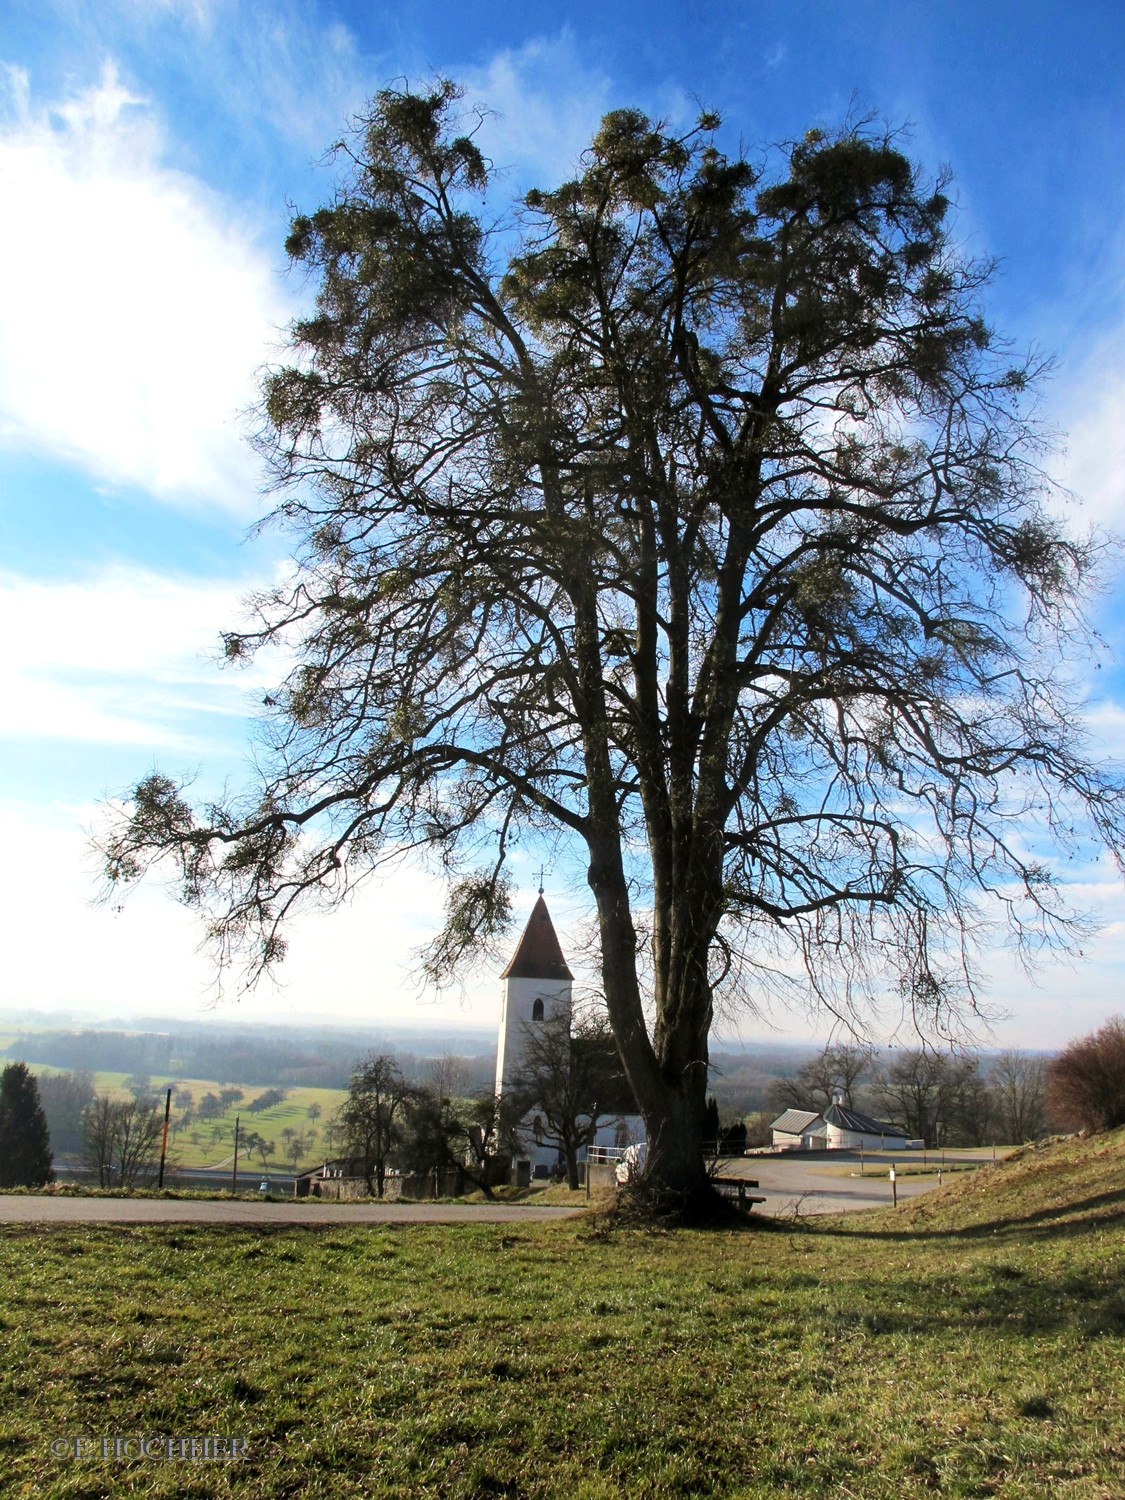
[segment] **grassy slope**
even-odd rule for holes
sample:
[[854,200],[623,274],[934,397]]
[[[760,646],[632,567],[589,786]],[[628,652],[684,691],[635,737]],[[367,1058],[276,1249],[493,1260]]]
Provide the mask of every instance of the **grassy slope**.
[[[307,1087],[288,1087],[283,1103],[253,1114],[247,1106],[265,1091],[267,1086],[235,1083],[228,1085],[208,1080],[157,1074],[151,1077],[152,1092],[163,1102],[165,1088],[189,1091],[197,1104],[207,1093],[218,1094],[223,1087],[241,1088],[245,1099],[211,1120],[196,1121],[186,1130],[173,1134],[170,1157],[175,1167],[209,1167],[231,1163],[235,1117],[240,1116],[242,1133],[253,1131],[276,1144],[276,1153],[270,1160],[269,1171],[286,1171],[291,1167],[280,1131],[290,1127],[305,1139],[315,1131],[314,1148],[298,1161],[300,1171],[325,1160],[324,1130],[330,1118],[346,1098],[345,1090]],[[94,1090],[123,1100],[131,1097],[124,1086],[128,1073],[99,1071],[93,1074]],[[239,1161],[249,1174],[262,1166],[257,1153],[248,1162],[244,1152]],[[307,1109],[316,1102],[322,1111],[316,1122],[308,1120]],[[36,1066],[36,1072],[54,1072],[62,1070]],[[198,1143],[191,1143],[193,1133],[198,1136]],[[179,1111],[173,1108],[173,1121]]]
[[[9,1292],[0,1313],[0,1470],[14,1494],[322,1496],[713,1496],[777,1497],[1065,1496],[1080,1500],[1125,1496],[1125,1235],[1125,1132],[1090,1143],[1064,1143],[965,1178],[901,1209],[826,1223],[715,1233],[607,1231],[594,1220],[541,1225],[253,1231],[172,1227],[34,1231],[12,1228],[0,1235],[0,1273]],[[242,1466],[54,1461],[53,1437],[143,1432],[236,1434],[248,1440],[252,1459]]]

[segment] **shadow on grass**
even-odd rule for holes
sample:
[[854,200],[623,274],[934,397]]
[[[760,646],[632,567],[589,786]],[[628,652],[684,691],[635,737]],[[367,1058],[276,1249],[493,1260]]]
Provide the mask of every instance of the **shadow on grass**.
[[1003,1216],[958,1226],[927,1225],[912,1218],[900,1228],[870,1228],[832,1223],[815,1224],[815,1233],[849,1238],[894,1241],[937,1239],[993,1239],[997,1236],[1020,1238],[1032,1242],[1062,1236],[1070,1237],[1104,1228],[1125,1217],[1125,1188],[1077,1200],[1072,1200],[1027,1214]]
[[1064,1278],[1046,1278],[1032,1268],[1025,1272],[1009,1265],[995,1263],[977,1267],[969,1276],[941,1281],[886,1281],[871,1289],[868,1307],[827,1310],[821,1315],[824,1325],[840,1333],[853,1329],[867,1336],[947,1334],[970,1341],[988,1331],[1019,1339],[1076,1333],[1083,1341],[1098,1338],[1121,1339],[1125,1334],[1125,1292],[1115,1278],[1103,1280],[1080,1272]]

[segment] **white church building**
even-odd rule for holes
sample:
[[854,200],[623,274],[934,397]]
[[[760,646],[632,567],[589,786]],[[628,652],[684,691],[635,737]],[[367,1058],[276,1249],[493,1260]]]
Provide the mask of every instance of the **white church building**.
[[[495,1094],[501,1098],[511,1091],[511,1083],[519,1074],[529,1029],[564,1016],[569,1026],[573,1004],[573,975],[567,963],[541,890],[512,958],[501,975],[501,1007],[496,1059]],[[561,1164],[558,1148],[537,1142],[533,1109],[527,1118],[521,1136],[525,1160],[535,1175],[544,1176]],[[593,1141],[596,1147],[628,1147],[643,1138],[643,1121],[638,1117],[624,1115],[600,1126]]]

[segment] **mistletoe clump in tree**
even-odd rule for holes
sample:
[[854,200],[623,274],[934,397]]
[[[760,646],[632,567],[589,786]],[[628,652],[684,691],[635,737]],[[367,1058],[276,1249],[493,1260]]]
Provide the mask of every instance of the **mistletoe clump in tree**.
[[571,182],[527,196],[506,221],[482,203],[493,179],[448,83],[426,94],[384,91],[341,154],[347,170],[331,204],[294,220],[287,249],[316,285],[316,312],[292,328],[292,362],[265,380],[260,443],[279,495],[274,519],[297,539],[292,583],[257,599],[249,627],[225,638],[233,661],[281,639],[299,654],[266,725],[262,780],[242,798],[195,812],[167,777],[146,777],[104,847],[111,881],[129,880],[166,855],[179,861],[185,899],[205,908],[223,959],[244,953],[255,971],[283,956],[283,919],[307,897],[340,898],[363,873],[409,850],[436,851],[451,877],[448,920],[429,957],[434,979],[504,927],[510,904],[504,857],[517,837],[550,832],[582,855],[597,913],[602,987],[620,1057],[649,1130],[644,1192],[689,1215],[709,1202],[703,1155],[709,1032],[722,988],[787,985],[844,1015],[890,987],[923,1027],[941,1027],[975,1005],[968,939],[991,908],[1026,942],[1065,940],[1068,918],[1037,844],[1094,835],[1120,847],[1121,789],[1083,759],[1057,647],[1087,640],[1075,611],[1096,554],[1056,524],[1028,394],[1042,363],[1014,364],[978,311],[990,266],[965,259],[950,237],[943,181],[926,183],[892,137],[855,123],[750,161],[719,150],[715,116],[680,136],[629,109],[608,114]]

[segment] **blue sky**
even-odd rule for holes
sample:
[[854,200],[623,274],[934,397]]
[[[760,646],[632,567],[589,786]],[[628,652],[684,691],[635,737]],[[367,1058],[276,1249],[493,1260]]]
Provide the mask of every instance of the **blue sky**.
[[[193,921],[157,890],[144,890],[120,912],[89,909],[92,880],[83,842],[101,801],[151,766],[196,773],[200,790],[238,778],[246,756],[246,715],[272,680],[268,661],[247,676],[217,671],[211,657],[221,628],[238,620],[240,598],[282,566],[277,539],[245,537],[264,502],[244,434],[257,371],[279,351],[285,325],[308,295],[281,252],[290,205],[313,206],[332,191],[323,153],[370,94],[389,81],[449,74],[492,111],[481,138],[512,192],[559,181],[608,109],[628,104],[687,125],[703,105],[724,115],[727,145],[754,148],[863,111],[910,128],[910,151],[929,168],[953,168],[959,233],[969,251],[1001,261],[987,310],[1019,347],[1037,343],[1058,358],[1044,414],[1069,440],[1051,466],[1083,499],[1077,523],[1125,529],[1125,11],[1116,3],[885,3],[473,4],[222,3],[218,0],[0,0],[0,181],[7,225],[0,241],[0,826],[6,843],[0,894],[8,935],[0,1007],[192,1014],[210,999]],[[307,919],[296,929],[285,986],[244,998],[239,1015],[492,1024],[497,986],[487,974],[470,981],[464,1004],[417,997],[406,972],[411,950],[439,918],[441,890],[421,872],[405,872],[332,919]],[[991,998],[1009,1010],[998,1041],[1053,1046],[1123,1008],[1125,899],[1103,863],[1072,873],[1077,893],[1106,923],[1082,967],[1045,971],[1037,989],[997,956]],[[1095,613],[1111,647],[1100,672],[1091,671],[1090,721],[1109,755],[1125,751],[1120,574],[1113,574]],[[579,891],[561,885],[553,900],[561,928],[583,915]],[[802,1017],[773,1017],[785,1036],[823,1031]]]

